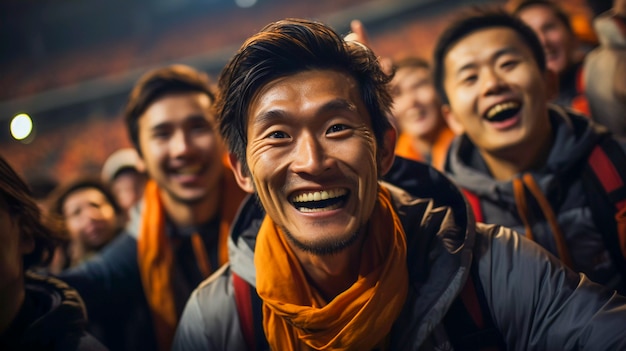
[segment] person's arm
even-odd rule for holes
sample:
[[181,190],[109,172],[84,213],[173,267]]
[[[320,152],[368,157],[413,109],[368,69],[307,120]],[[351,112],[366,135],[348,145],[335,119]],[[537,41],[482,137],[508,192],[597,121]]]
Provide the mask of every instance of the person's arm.
[[[188,300],[178,325],[173,344],[172,351],[210,351],[233,350],[246,350],[247,348],[241,329],[234,297],[234,293],[229,266],[225,265],[197,287]],[[258,324],[257,328],[264,328]]]
[[137,246],[136,239],[129,235],[122,233],[103,249],[98,255],[76,267],[60,273],[58,277],[76,289],[80,294],[89,310],[98,309],[106,309],[117,302],[134,298],[143,294],[137,262]]
[[523,350],[563,350],[580,349],[609,350],[626,349],[626,334],[623,329],[626,324],[626,298],[591,281],[582,274],[578,274],[567,268],[556,258],[538,245],[510,230],[504,228],[479,224],[478,228],[492,235],[477,235],[476,250],[480,278],[494,321],[510,349]]

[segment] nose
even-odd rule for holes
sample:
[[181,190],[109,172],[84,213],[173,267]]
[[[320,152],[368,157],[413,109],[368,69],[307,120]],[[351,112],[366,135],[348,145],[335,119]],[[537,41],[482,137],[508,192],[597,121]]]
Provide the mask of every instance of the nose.
[[87,205],[82,208],[79,213],[77,217],[77,219],[82,225],[86,225],[91,222],[96,221],[102,218],[102,214],[100,210],[100,209],[95,206],[91,205]]
[[498,72],[494,68],[485,69],[485,74],[484,72],[482,77],[483,83],[483,95],[487,96],[488,95],[492,95],[500,93],[506,90],[507,87],[505,83],[502,79]]
[[329,159],[327,156],[325,148],[320,140],[319,140],[313,135],[308,134],[302,136],[297,140],[294,152],[292,166],[292,171],[296,173],[303,173],[313,175],[317,175],[323,173],[329,166]]
[[183,131],[178,131],[173,134],[169,142],[169,150],[172,157],[175,158],[183,156],[190,152],[191,148],[191,142],[189,136]]

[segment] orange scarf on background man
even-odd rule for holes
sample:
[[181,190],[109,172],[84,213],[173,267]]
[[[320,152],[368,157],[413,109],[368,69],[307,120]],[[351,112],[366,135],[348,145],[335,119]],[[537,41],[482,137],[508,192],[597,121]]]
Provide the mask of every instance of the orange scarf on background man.
[[[448,149],[455,136],[455,134],[447,127],[443,127],[431,149],[431,165],[438,170],[443,170],[447,154]],[[425,162],[425,157],[416,150],[414,149],[411,137],[405,133],[401,133],[398,138],[394,153],[398,156],[420,162]]]
[[[265,333],[272,350],[304,350],[311,348],[318,350],[367,350],[382,342],[390,331],[404,304],[408,290],[408,271],[406,265],[406,243],[404,231],[399,219],[392,208],[390,195],[387,189],[380,185],[378,200],[366,228],[360,264],[361,271],[357,280],[351,287],[326,304],[316,290],[310,285],[305,273],[281,231],[267,215],[264,220],[257,236],[255,258],[257,291],[263,302],[263,321]],[[369,271],[363,271],[364,267],[374,267]]]
[[[149,180],[145,187],[144,204],[137,244],[138,264],[144,291],[152,316],[159,349],[164,350],[170,350],[179,316],[176,306],[174,293],[172,272],[175,260],[170,239],[165,232],[165,215],[159,193],[159,188],[155,181]],[[221,186],[222,192],[222,200],[220,204],[220,215],[218,246],[218,259],[220,266],[228,261],[228,253],[227,242],[231,224],[242,200],[246,194],[238,186],[230,169],[225,168]],[[200,270],[208,277],[211,271],[207,272],[208,255],[204,249],[202,239],[198,234],[193,234],[192,239],[193,246]],[[198,250],[202,250],[204,256],[199,256]]]

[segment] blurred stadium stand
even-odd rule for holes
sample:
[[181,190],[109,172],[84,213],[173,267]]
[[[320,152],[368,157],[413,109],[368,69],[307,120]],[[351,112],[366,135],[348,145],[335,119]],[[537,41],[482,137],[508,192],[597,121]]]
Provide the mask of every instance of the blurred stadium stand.
[[[369,32],[374,50],[381,56],[400,57],[410,55],[429,57],[436,38],[449,18],[462,7],[474,4],[506,4],[504,0],[477,0],[473,1],[435,0],[260,0],[252,7],[240,8],[231,0],[2,0],[0,5],[0,153],[26,177],[45,174],[57,179],[63,179],[87,172],[98,172],[106,156],[117,148],[129,146],[121,115],[127,94],[138,77],[150,68],[172,63],[185,63],[205,71],[215,77],[227,60],[245,39],[271,21],[287,17],[302,17],[322,20],[344,34],[348,32],[350,20],[357,18],[364,22]],[[8,133],[8,125],[11,118],[22,111],[30,114],[35,122],[36,134],[28,144],[13,140]],[[566,5],[585,16],[589,15],[581,0],[569,0]]]

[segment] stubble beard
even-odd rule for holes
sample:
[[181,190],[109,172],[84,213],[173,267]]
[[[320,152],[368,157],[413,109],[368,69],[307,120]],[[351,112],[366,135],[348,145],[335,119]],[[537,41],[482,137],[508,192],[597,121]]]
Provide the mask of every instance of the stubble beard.
[[284,227],[281,226],[281,229],[285,234],[288,240],[301,250],[318,256],[327,256],[339,253],[343,251],[352,245],[357,242],[359,230],[352,233],[345,239],[329,240],[319,243],[307,243],[297,239],[297,238]]

